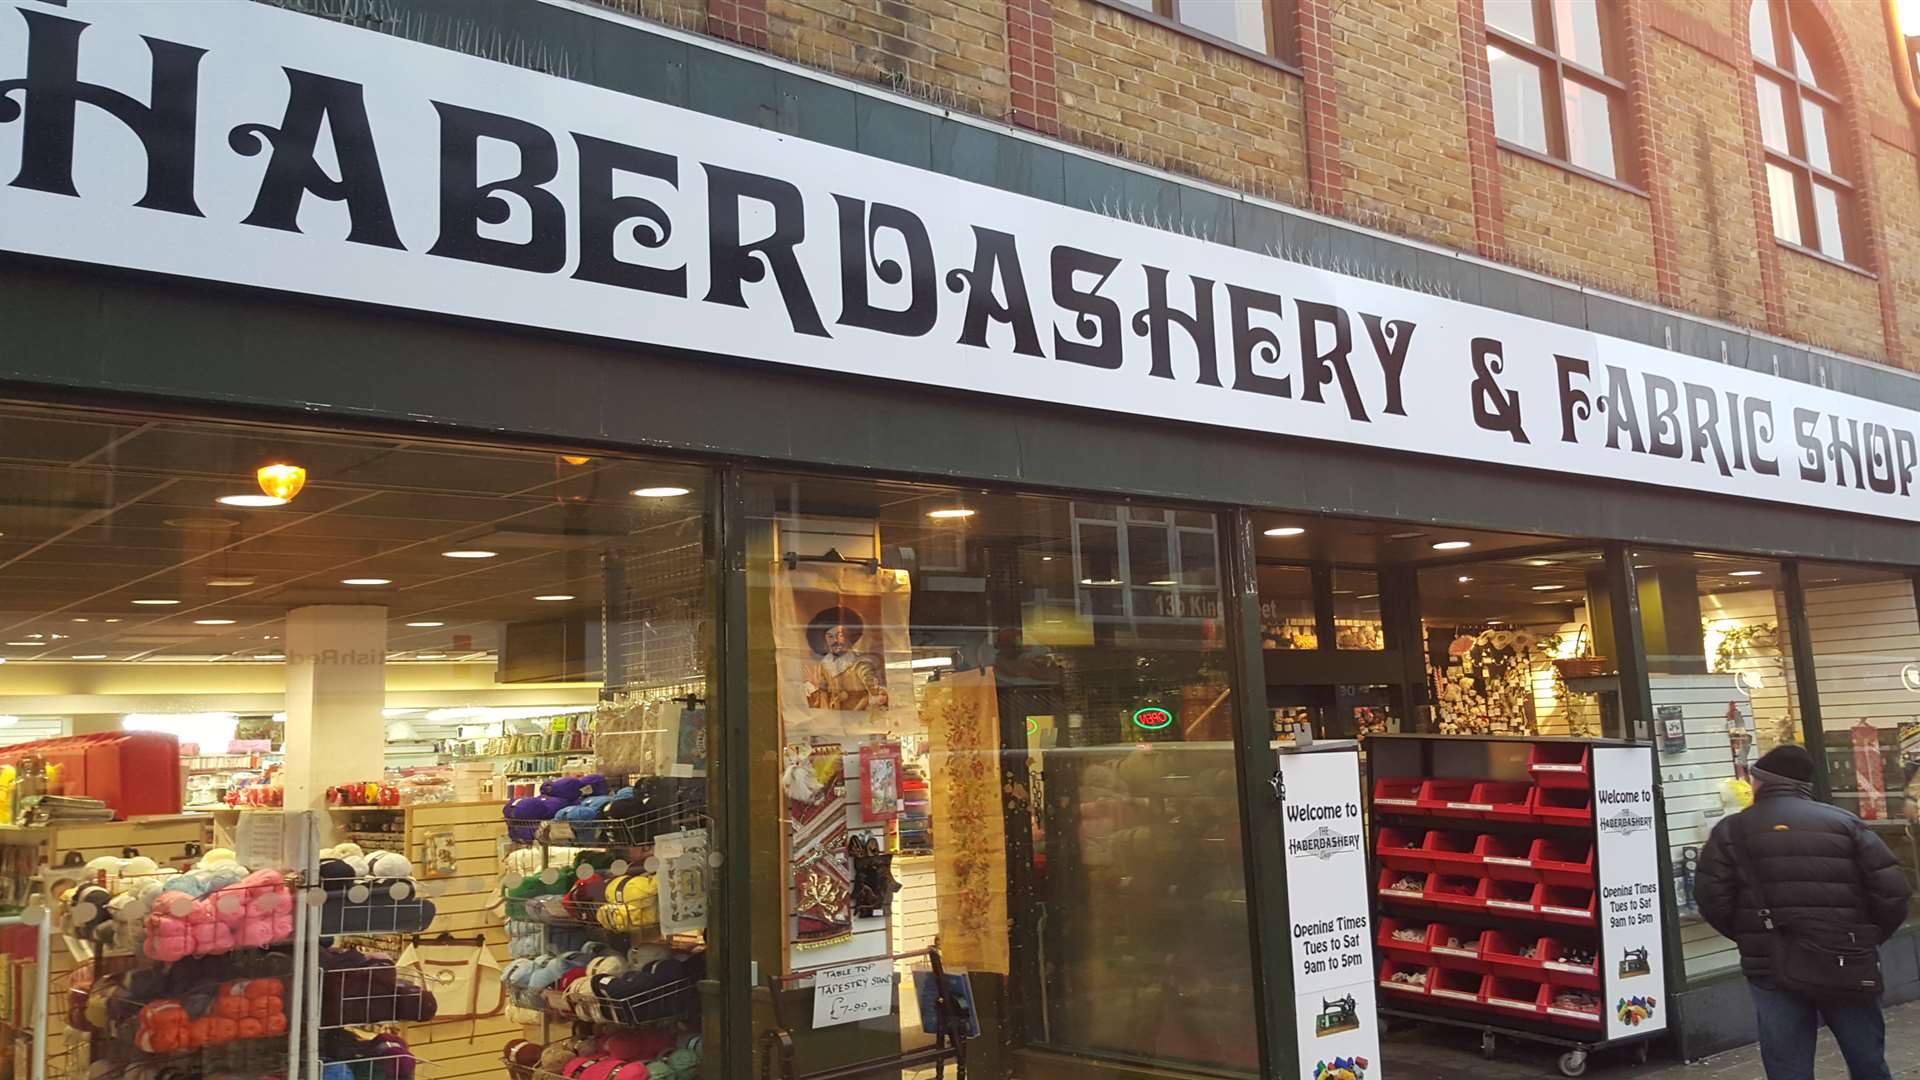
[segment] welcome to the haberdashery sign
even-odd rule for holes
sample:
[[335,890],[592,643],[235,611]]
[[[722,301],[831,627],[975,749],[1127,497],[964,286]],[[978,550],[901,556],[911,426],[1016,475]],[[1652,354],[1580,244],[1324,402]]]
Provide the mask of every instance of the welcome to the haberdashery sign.
[[1052,204],[554,77],[240,0],[0,0],[0,249],[591,335],[861,376],[1408,452],[1588,475],[1914,520],[1920,414],[1787,380],[1332,273]]

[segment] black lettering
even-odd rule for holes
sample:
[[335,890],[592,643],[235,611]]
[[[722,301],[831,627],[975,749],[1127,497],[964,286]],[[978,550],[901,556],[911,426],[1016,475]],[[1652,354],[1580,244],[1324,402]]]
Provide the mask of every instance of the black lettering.
[[[1117,303],[1098,294],[1122,262],[1116,258],[1061,245],[1053,248],[1051,255],[1052,298],[1057,307],[1075,314],[1074,327],[1079,340],[1070,339],[1054,326],[1054,354],[1057,359],[1110,370],[1119,369],[1123,363],[1122,318]],[[1083,291],[1076,288],[1075,276],[1082,273],[1099,276],[1091,287]]]
[[[951,269],[945,279],[950,291],[968,293],[960,343],[986,349],[989,321],[1011,325],[1015,336],[1015,352],[1022,355],[1043,356],[1017,250],[1016,238],[1011,234],[974,225],[976,249],[973,267]],[[996,285],[1003,285],[1007,298],[1003,303],[996,294]]]
[[[566,259],[566,209],[559,199],[540,185],[553,181],[558,171],[558,152],[553,137],[543,128],[520,119],[435,101],[441,124],[440,232],[428,254],[547,274],[563,269]],[[482,138],[510,143],[519,151],[519,171],[511,177],[483,183],[478,176],[478,147]],[[505,225],[514,215],[513,203],[503,195],[514,195],[525,203],[529,217],[529,238],[522,243],[481,236],[479,225]]]
[[1258,310],[1284,319],[1284,303],[1281,297],[1260,290],[1228,284],[1231,343],[1235,375],[1233,389],[1285,398],[1292,398],[1291,376],[1272,377],[1255,373],[1255,362],[1268,365],[1278,363],[1281,353],[1279,338],[1271,329],[1251,325],[1249,313]]
[[616,173],[651,177],[678,188],[678,160],[669,154],[574,133],[578,156],[580,254],[575,279],[676,297],[687,296],[687,269],[685,264],[673,268],[639,265],[616,257],[616,237],[623,228],[636,244],[651,251],[664,247],[672,236],[672,224],[668,212],[654,200],[639,196],[614,195]]
[[[1352,347],[1351,326],[1346,313],[1337,306],[1305,300],[1296,300],[1296,304],[1303,370],[1303,400],[1315,403],[1323,403],[1322,387],[1337,380],[1351,419],[1362,422],[1369,420],[1351,370],[1349,357]],[[1330,326],[1333,330],[1333,342],[1324,349],[1320,346],[1319,326]]]
[[1135,333],[1149,337],[1151,357],[1150,376],[1173,380],[1169,328],[1176,325],[1185,332],[1195,348],[1197,365],[1196,381],[1203,385],[1219,387],[1213,296],[1214,280],[1196,276],[1190,277],[1194,296],[1194,309],[1191,315],[1169,305],[1167,288],[1168,270],[1149,265],[1144,267],[1148,296],[1147,307],[1133,315],[1132,326]]
[[1410,342],[1417,325],[1407,320],[1383,321],[1379,315],[1361,313],[1360,317],[1366,329],[1385,377],[1386,399],[1383,412],[1390,415],[1406,416],[1403,401],[1403,377],[1405,365],[1410,353]]
[[[285,68],[289,89],[288,104],[278,129],[264,124],[242,124],[229,131],[229,147],[243,156],[253,156],[270,145],[271,153],[253,209],[243,224],[297,233],[299,211],[307,195],[346,204],[350,223],[347,241],[397,249],[405,247],[397,234],[360,84]],[[338,181],[329,176],[315,157],[323,123],[330,132],[340,173]]]
[[1904,429],[1894,429],[1894,435],[1896,454],[1896,470],[1899,482],[1899,492],[1903,497],[1910,494],[1912,478],[1915,466],[1920,463],[1920,448],[1916,448],[1916,439],[1911,431]]
[[1470,387],[1472,411],[1475,424],[1485,430],[1508,433],[1516,443],[1529,444],[1531,439],[1524,432],[1520,395],[1517,390],[1507,390],[1498,383],[1498,376],[1505,371],[1504,345],[1500,340],[1487,337],[1475,337],[1470,342],[1470,355],[1475,377]]
[[1680,405],[1679,389],[1671,379],[1647,371],[1643,375],[1648,413],[1649,451],[1654,455],[1678,459],[1683,456],[1682,433],[1678,412]]
[[1850,419],[1846,421],[1847,434],[1843,435],[1841,418],[1829,414],[1830,442],[1829,454],[1834,464],[1834,481],[1837,486],[1848,486],[1848,467],[1850,463],[1854,477],[1852,484],[1857,488],[1865,488],[1865,477],[1860,450],[1860,438],[1859,421]]
[[1628,375],[1624,368],[1608,365],[1608,384],[1603,410],[1608,416],[1607,448],[1618,449],[1620,432],[1628,433],[1630,449],[1637,454],[1646,452],[1637,414],[1637,408]]
[[1802,452],[1799,472],[1803,480],[1823,484],[1827,476],[1824,450],[1814,430],[1818,423],[1820,414],[1814,410],[1795,408],[1793,412],[1795,439]]
[[1775,428],[1771,401],[1749,397],[1741,404],[1742,422],[1754,471],[1766,475],[1780,475],[1778,459],[1763,455],[1763,447],[1772,444]]
[[1718,471],[1724,476],[1732,476],[1717,426],[1719,421],[1718,398],[1712,388],[1688,382],[1683,384],[1686,397],[1690,433],[1691,461],[1703,463],[1705,448],[1711,448]]
[[[741,285],[764,280],[770,268],[794,331],[820,337],[830,336],[820,319],[795,253],[805,236],[804,204],[799,189],[787,181],[706,163],[709,197],[710,288],[704,300],[741,308],[748,307]],[[740,203],[744,197],[769,204],[775,216],[771,234],[754,241],[742,241]]]
[[1865,428],[1865,456],[1867,463],[1867,485],[1874,493],[1893,494],[1897,488],[1893,459],[1892,433],[1886,426],[1876,423],[1868,423]]
[[1726,415],[1728,419],[1728,431],[1732,452],[1732,464],[1735,469],[1746,469],[1742,425],[1739,421],[1739,395],[1733,391],[1726,391]]
[[1576,422],[1590,419],[1592,415],[1592,399],[1584,387],[1576,389],[1572,380],[1577,376],[1584,384],[1590,382],[1590,363],[1583,359],[1555,354],[1562,423],[1562,441],[1568,443],[1578,442]]
[[[857,198],[835,194],[838,211],[842,307],[837,323],[912,338],[931,332],[938,317],[937,273],[929,235],[923,222],[907,209],[883,203],[868,204]],[[908,282],[909,304],[904,310],[877,307],[871,303],[869,271],[887,286]],[[901,238],[907,250],[907,264],[904,268],[898,260],[878,258],[875,244],[882,230],[890,230]]]
[[26,10],[18,12],[28,24],[27,71],[23,79],[0,80],[0,124],[20,119],[24,108],[9,96],[16,90],[22,91],[25,115],[20,168],[11,186],[55,194],[79,196],[73,178],[77,105],[84,103],[103,110],[129,129],[139,139],[146,157],[146,189],[137,207],[202,217],[194,199],[198,65],[206,50],[144,37],[153,68],[148,104],[118,90],[79,80],[77,43],[87,24],[41,12]]

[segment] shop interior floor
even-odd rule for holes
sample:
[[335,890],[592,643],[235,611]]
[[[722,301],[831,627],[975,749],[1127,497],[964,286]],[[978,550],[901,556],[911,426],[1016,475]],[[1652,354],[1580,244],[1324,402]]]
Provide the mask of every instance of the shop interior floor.
[[[1467,1030],[1401,1021],[1384,1038],[1383,1059],[1393,1080],[1552,1080],[1561,1076],[1556,1063],[1561,1050],[1544,1045],[1502,1038],[1492,1061],[1481,1057],[1479,1034]],[[1647,1066],[1636,1066],[1629,1050],[1601,1051],[1590,1062],[1585,1077],[1657,1080],[1759,1080],[1763,1075],[1757,1046],[1747,1046],[1689,1064],[1662,1058],[1658,1043]],[[1920,1001],[1887,1009],[1889,1066],[1894,1080],[1920,1080]],[[1845,1077],[1846,1069],[1831,1035],[1822,1029],[1815,1071],[1818,1077]]]

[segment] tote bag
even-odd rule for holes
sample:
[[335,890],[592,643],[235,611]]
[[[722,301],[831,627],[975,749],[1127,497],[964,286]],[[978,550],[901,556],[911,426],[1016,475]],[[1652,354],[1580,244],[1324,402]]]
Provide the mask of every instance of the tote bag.
[[396,965],[402,974],[413,979],[434,997],[437,1006],[436,1021],[468,1019],[495,1015],[504,1009],[505,1001],[500,965],[488,947],[467,942],[415,940],[404,950]]

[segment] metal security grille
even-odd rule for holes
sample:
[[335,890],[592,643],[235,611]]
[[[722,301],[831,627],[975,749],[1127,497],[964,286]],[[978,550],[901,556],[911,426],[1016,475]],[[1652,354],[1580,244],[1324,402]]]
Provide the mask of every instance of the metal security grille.
[[615,548],[603,556],[605,595],[606,687],[609,692],[630,691],[701,679],[707,669],[703,629],[707,624],[703,548],[698,537],[672,546],[632,545]]

